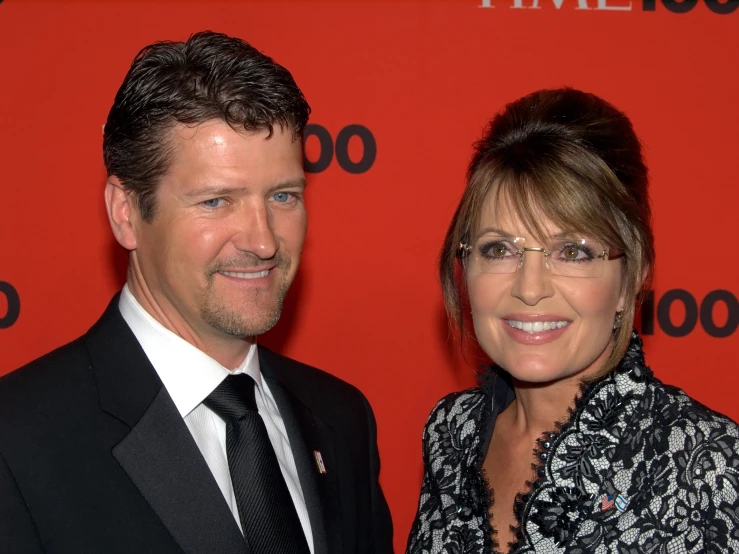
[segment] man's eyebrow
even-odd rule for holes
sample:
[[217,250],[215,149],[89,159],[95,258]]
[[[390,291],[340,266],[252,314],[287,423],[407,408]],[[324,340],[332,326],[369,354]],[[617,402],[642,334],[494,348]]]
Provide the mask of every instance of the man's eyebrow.
[[[212,185],[206,185],[195,190],[189,192],[185,194],[185,198],[214,197],[229,196],[235,194],[244,193],[249,191],[249,186],[234,186]],[[303,177],[280,182],[268,188],[266,193],[271,193],[278,190],[293,188],[305,188],[306,181]]]
[[303,177],[283,181],[272,186],[267,189],[267,192],[270,193],[278,190],[294,188],[299,188],[303,189],[306,185],[306,179]]
[[216,197],[225,196],[239,192],[243,192],[249,189],[245,187],[237,187],[217,185],[206,185],[192,191],[185,193],[184,197],[191,198],[210,196]]

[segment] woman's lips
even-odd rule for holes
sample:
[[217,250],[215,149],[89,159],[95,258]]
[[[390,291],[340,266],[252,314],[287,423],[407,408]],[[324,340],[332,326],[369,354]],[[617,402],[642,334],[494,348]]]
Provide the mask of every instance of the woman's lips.
[[539,315],[512,315],[502,319],[503,326],[505,330],[512,339],[522,344],[535,345],[548,343],[555,340],[564,334],[572,322],[565,318],[551,314]]

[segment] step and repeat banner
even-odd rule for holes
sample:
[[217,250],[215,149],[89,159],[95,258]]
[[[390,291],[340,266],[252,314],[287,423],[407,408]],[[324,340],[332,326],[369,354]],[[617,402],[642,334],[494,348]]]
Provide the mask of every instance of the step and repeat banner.
[[164,39],[184,40],[195,31],[209,29],[243,37],[290,69],[314,109],[306,134],[309,228],[303,263],[280,324],[262,341],[289,356],[322,368],[358,386],[369,397],[378,418],[383,484],[396,522],[396,549],[402,551],[416,505],[421,475],[421,430],[430,409],[443,394],[474,385],[474,365],[449,335],[434,267],[443,236],[463,188],[466,163],[486,121],[506,103],[537,89],[567,85],[599,94],[629,114],[644,144],[651,173],[658,263],[655,282],[636,324],[644,335],[647,359],[659,377],[734,419],[739,419],[739,232],[739,0],[627,0],[279,1],[74,1],[4,0],[0,8],[0,375],[86,332],[124,281],[127,258],[111,237],[103,206],[102,126],[115,93],[135,53],[145,44]]

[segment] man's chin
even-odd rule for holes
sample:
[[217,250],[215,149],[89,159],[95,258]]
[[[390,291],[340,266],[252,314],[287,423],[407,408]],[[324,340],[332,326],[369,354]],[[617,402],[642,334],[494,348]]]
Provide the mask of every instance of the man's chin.
[[273,321],[258,325],[243,326],[239,328],[234,328],[230,329],[230,333],[228,329],[223,331],[230,336],[242,339],[250,337],[254,337],[265,333],[275,327],[278,322],[279,318],[277,318]]
[[225,335],[236,338],[243,338],[255,336],[262,334],[273,328],[278,323],[282,309],[282,302],[275,305],[266,307],[257,313],[252,313],[254,306],[240,311],[232,309],[204,310],[201,314],[204,321],[213,328]]

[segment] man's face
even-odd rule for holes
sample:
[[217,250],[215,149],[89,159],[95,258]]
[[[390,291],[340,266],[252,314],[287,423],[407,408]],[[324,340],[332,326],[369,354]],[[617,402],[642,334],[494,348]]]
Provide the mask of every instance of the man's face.
[[136,246],[132,253],[132,266],[146,285],[142,289],[159,313],[155,314],[168,327],[183,336],[193,334],[201,339],[255,336],[275,326],[279,318],[284,298],[297,271],[306,229],[306,214],[303,200],[304,178],[301,145],[290,130],[276,126],[270,139],[267,131],[237,132],[223,121],[213,120],[191,127],[177,125],[170,134],[173,161],[157,190],[155,217],[149,223],[137,220],[135,224]]

